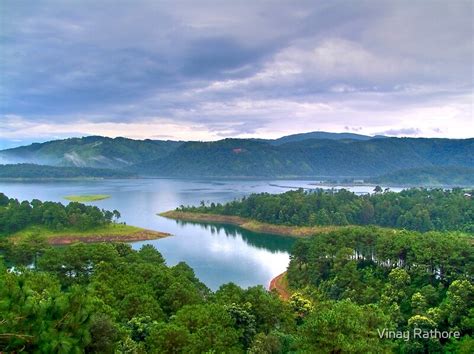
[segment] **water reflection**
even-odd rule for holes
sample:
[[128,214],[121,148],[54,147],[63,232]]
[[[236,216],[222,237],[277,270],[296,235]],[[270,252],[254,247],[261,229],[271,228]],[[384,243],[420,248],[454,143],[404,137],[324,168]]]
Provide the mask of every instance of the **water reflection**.
[[[294,239],[251,232],[235,226],[211,223],[181,222],[157,216],[157,213],[173,209],[181,205],[198,205],[201,200],[223,203],[253,193],[267,192],[278,193],[297,188],[314,188],[310,181],[290,180],[271,181],[259,180],[218,180],[142,179],[122,180],[54,181],[0,181],[0,192],[21,200],[30,200],[35,199],[56,201],[67,203],[63,196],[75,194],[110,194],[110,199],[88,203],[109,210],[118,209],[122,215],[122,220],[129,224],[170,233],[175,236],[164,239],[134,243],[132,247],[137,248],[146,243],[151,243],[162,253],[169,265],[184,261],[194,268],[197,276],[213,290],[225,283],[232,282],[244,287],[261,284],[267,286],[272,278],[285,270],[289,261],[289,255]],[[374,187],[359,186],[352,188],[357,192],[371,191]]]
[[237,238],[240,237],[250,245],[259,248],[268,250],[273,253],[278,252],[289,252],[295,241],[295,238],[280,236],[282,235],[277,235],[253,232],[233,225],[208,222],[185,221],[179,220],[174,220],[178,226],[197,225],[208,231],[213,235],[222,233],[227,237]]

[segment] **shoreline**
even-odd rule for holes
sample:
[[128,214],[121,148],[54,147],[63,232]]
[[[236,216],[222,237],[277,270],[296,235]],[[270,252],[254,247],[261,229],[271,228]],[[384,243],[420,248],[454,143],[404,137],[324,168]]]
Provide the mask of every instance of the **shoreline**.
[[268,289],[270,291],[276,291],[282,300],[287,301],[291,298],[291,293],[288,289],[288,287],[286,277],[287,272],[286,271],[282,273],[273,278],[270,282]]
[[315,227],[304,226],[298,227],[294,226],[278,225],[260,222],[250,219],[228,215],[213,214],[186,212],[173,210],[157,214],[167,218],[178,220],[193,222],[231,224],[253,232],[292,237],[298,238],[307,237],[320,233],[331,231],[342,227],[338,226],[313,226]]
[[51,245],[67,245],[78,242],[89,243],[114,242],[130,242],[151,240],[163,238],[171,236],[170,233],[163,232],[146,229],[134,226],[119,224],[112,224],[85,231],[80,231],[72,229],[67,230],[55,231],[39,225],[30,227],[8,236],[14,243],[28,236],[37,235],[44,238],[47,243]]
[[97,235],[92,234],[87,236],[70,234],[61,235],[48,237],[47,240],[48,244],[53,245],[68,245],[79,242],[86,243],[120,242],[131,242],[151,240],[163,238],[171,236],[172,235],[168,233],[149,230],[143,229],[143,230],[135,232],[128,234],[119,234]]

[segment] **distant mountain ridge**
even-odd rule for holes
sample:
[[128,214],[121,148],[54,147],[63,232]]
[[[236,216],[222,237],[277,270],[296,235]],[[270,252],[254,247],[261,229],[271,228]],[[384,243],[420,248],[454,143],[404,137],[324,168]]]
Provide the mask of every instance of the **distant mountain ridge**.
[[184,143],[166,157],[141,163],[130,167],[130,169],[140,174],[173,177],[185,176],[216,177],[247,176],[266,177],[341,176],[377,176],[398,170],[423,166],[453,166],[474,167],[474,139],[459,140],[435,139],[387,138],[383,139],[357,140],[352,141],[311,139],[275,145],[266,142],[237,139],[227,139],[215,142],[199,143]]
[[89,167],[75,167],[53,166],[30,164],[7,164],[5,165],[0,165],[0,179],[59,179],[82,178],[128,178],[136,176],[132,173],[124,170],[116,169],[93,168]]
[[97,136],[87,136],[89,137],[62,139],[64,140],[56,140],[43,143],[36,143],[29,145],[0,151],[0,163],[34,163],[46,165],[59,166],[91,167],[100,168],[121,168],[153,158],[163,157],[167,155],[182,143],[181,142],[171,141],[149,140],[135,140],[121,137],[117,138],[112,138]]
[[400,185],[405,186],[409,185],[438,186],[474,186],[474,168],[451,166],[429,166],[398,170],[387,174],[369,179],[367,182],[381,184]]
[[352,133],[337,133],[318,131],[313,132],[302,133],[285,136],[271,141],[273,144],[278,145],[290,142],[294,142],[311,139],[339,140],[359,140],[364,141],[376,138],[384,138],[384,136],[370,136]]
[[457,167],[456,173],[465,173],[466,168],[474,168],[474,139],[395,138],[385,137],[372,137],[348,133],[336,133],[314,132],[288,136],[273,140],[253,139],[226,139],[210,142],[184,142],[153,140],[137,140],[122,138],[108,138],[97,136],[59,140],[36,144],[0,151],[0,163],[12,162],[32,163],[56,166],[68,166],[118,169],[144,176],[175,177],[304,177],[325,176],[329,177],[350,176],[372,177],[389,174],[401,170],[436,167]]

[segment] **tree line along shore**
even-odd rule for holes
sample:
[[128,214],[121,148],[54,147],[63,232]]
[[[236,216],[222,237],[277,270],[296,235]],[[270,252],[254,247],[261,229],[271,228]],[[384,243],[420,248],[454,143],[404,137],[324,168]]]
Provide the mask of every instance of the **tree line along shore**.
[[[0,239],[7,236],[15,242],[19,242],[30,237],[43,237],[51,244],[62,245],[77,242],[109,242],[113,241],[128,242],[155,239],[170,236],[170,234],[137,227],[118,222],[121,216],[117,210],[112,211],[100,209],[95,206],[87,206],[76,201],[70,202],[67,206],[61,203],[37,200],[27,201],[19,201],[8,197],[0,192]],[[106,198],[105,195],[92,195],[88,196],[69,196],[74,200],[94,200]]]
[[[209,214],[208,222],[215,222],[213,211],[227,210],[228,214],[219,222],[240,223],[250,215],[264,223],[271,216],[276,227],[319,227],[320,233],[298,238],[291,252],[287,273],[274,279],[271,292],[260,286],[243,289],[232,283],[222,285],[217,291],[211,291],[195,275],[192,269],[183,262],[169,268],[160,253],[149,244],[136,251],[126,244],[114,242],[91,244],[81,242],[65,247],[50,247],[47,235],[73,229],[87,234],[102,227],[113,229],[127,226],[117,222],[121,213],[72,202],[65,206],[60,203],[33,201],[23,203],[0,194],[0,299],[0,350],[57,353],[74,351],[96,353],[135,352],[231,352],[235,353],[354,352],[414,353],[429,352],[471,353],[474,348],[473,330],[474,286],[474,249],[471,229],[473,205],[466,191],[416,190],[398,194],[377,191],[374,196],[360,197],[337,192],[311,194],[303,191],[286,192],[280,195],[253,195],[229,204],[179,208],[178,212]],[[412,230],[372,224],[358,225],[353,220],[370,215],[372,221],[384,220],[379,202],[390,210],[398,210],[397,219],[410,220]],[[323,225],[310,216],[315,212],[307,202],[315,202],[331,221],[344,205],[351,207],[346,216],[354,225]],[[409,341],[383,337],[378,333],[415,331],[430,333],[456,333],[456,337],[444,336],[413,339]],[[430,198],[443,207],[443,211],[430,204]],[[366,214],[368,203],[374,207],[374,213]],[[271,214],[276,204],[282,213]],[[45,231],[42,237],[34,228]],[[431,230],[416,230],[428,226]]]

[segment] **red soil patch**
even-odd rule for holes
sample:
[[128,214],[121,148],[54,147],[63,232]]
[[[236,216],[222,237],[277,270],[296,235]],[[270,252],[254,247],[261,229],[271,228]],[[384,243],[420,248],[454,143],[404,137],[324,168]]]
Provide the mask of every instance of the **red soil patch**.
[[286,272],[285,272],[281,274],[272,279],[270,283],[269,288],[270,291],[274,290],[279,294],[280,298],[286,301],[290,298],[291,294],[288,289],[287,290],[285,275],[286,277]]

